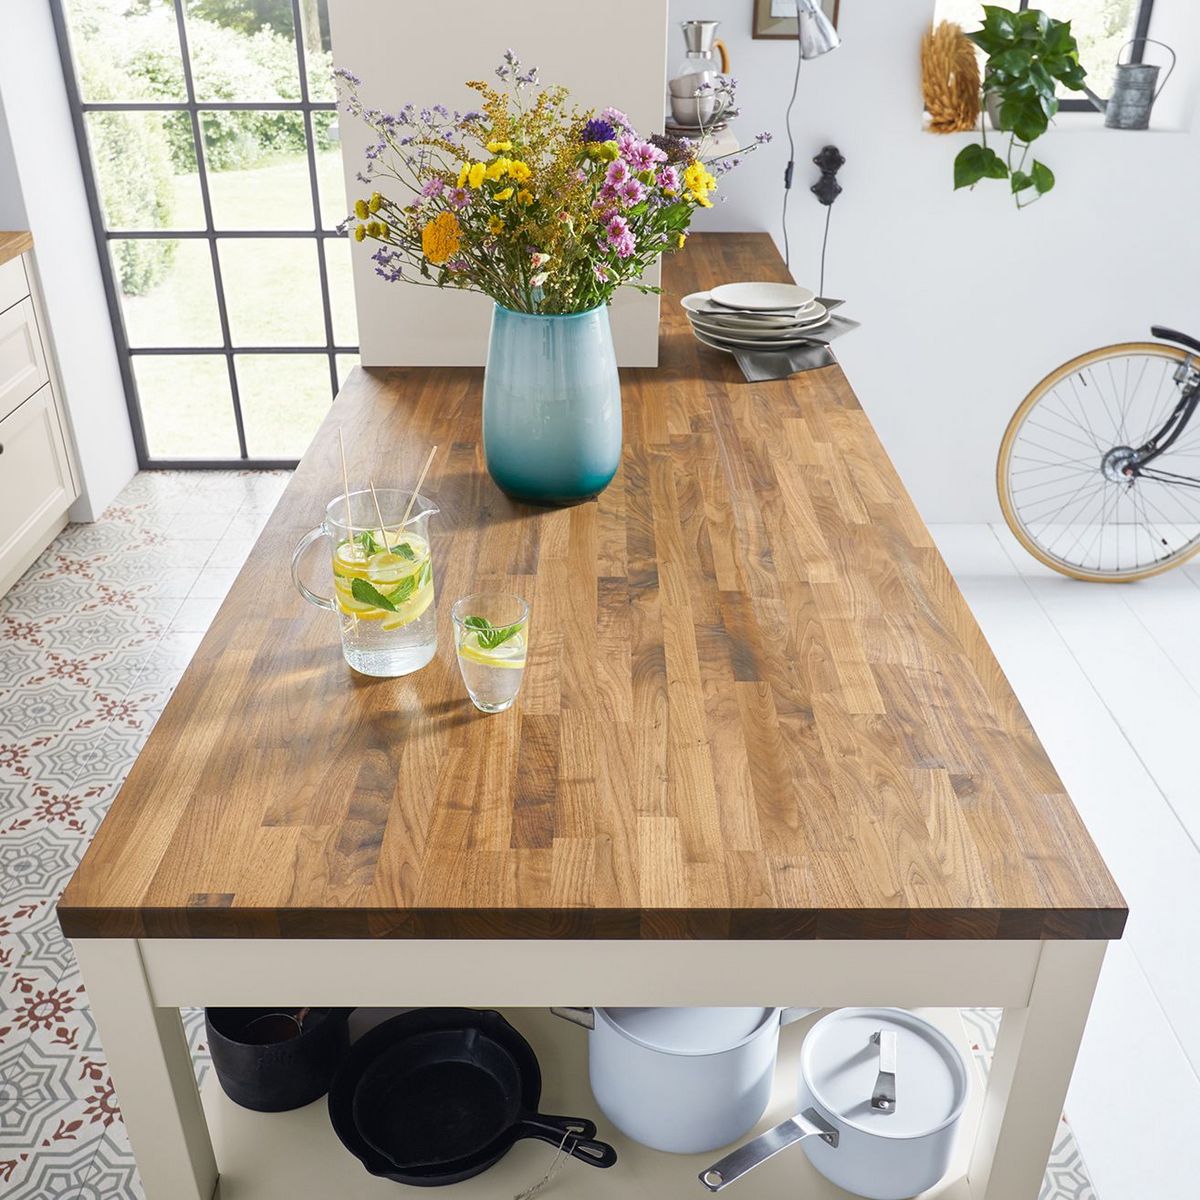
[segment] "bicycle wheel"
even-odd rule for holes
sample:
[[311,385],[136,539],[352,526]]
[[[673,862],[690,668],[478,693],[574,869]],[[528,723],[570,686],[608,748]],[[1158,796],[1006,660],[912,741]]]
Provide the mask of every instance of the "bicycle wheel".
[[997,486],[1004,519],[1020,543],[1040,562],[1070,577],[1099,582],[1127,582],[1157,574],[1191,557],[1200,547],[1200,417],[1192,420],[1169,449],[1153,461],[1153,477],[1123,474],[1130,453],[1163,426],[1181,396],[1174,374],[1186,351],[1159,343],[1124,343],[1097,349],[1065,363],[1040,382],[1018,407],[1004,434],[997,463]]

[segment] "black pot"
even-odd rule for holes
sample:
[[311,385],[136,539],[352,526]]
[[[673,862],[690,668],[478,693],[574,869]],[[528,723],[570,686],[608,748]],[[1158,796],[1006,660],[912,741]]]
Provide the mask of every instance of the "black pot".
[[[210,1008],[205,1010],[208,1043],[217,1077],[226,1095],[239,1106],[258,1111],[275,1112],[301,1108],[323,1096],[349,1047],[348,1019],[353,1008],[311,1008],[306,1010],[283,1006],[274,1008]],[[303,1014],[299,1027],[286,1016],[272,1019],[271,1014]]]

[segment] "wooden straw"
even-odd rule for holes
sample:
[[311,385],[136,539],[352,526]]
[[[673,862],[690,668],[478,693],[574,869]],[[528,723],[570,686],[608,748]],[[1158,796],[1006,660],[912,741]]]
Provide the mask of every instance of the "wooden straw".
[[418,494],[438,448],[435,444],[431,449],[412,493],[400,525],[401,529],[406,525]]
[[343,434],[340,426],[338,432],[340,456],[343,476],[347,527],[352,541],[353,530],[349,497],[350,493],[348,482],[348,477]]
[[380,524],[380,529],[384,538],[384,549],[390,551],[391,547],[392,539],[384,523],[380,506],[373,481],[369,480],[369,486],[372,496]]

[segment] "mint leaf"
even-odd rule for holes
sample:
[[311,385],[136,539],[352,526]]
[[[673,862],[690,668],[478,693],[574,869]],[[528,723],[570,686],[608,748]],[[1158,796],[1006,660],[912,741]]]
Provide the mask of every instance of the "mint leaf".
[[369,556],[380,552],[381,548],[370,530],[362,530],[354,539],[360,546],[364,554]]
[[486,630],[491,628],[490,622],[485,618],[477,616],[467,616],[463,622],[464,626],[477,629]]
[[391,548],[392,552],[410,561],[415,561],[416,555],[409,542],[403,542]]
[[390,611],[395,612],[396,606],[392,599],[380,593],[376,587],[367,580],[362,578],[354,578],[351,585],[352,596],[360,602]]
[[418,577],[416,573],[407,576],[391,591],[386,595],[393,604],[400,604],[407,600],[413,593],[418,585]]
[[478,641],[481,649],[491,650],[497,648],[517,634],[522,626],[518,623],[502,628],[493,627],[479,632]]

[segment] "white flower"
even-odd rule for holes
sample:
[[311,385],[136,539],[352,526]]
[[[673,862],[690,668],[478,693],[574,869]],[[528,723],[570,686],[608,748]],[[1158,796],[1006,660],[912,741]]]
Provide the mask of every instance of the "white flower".
[[531,286],[536,287],[542,287],[548,278],[548,272],[543,271],[533,275],[530,279]]
[[535,271],[550,261],[551,257],[550,255],[534,251],[531,257],[531,264]]

